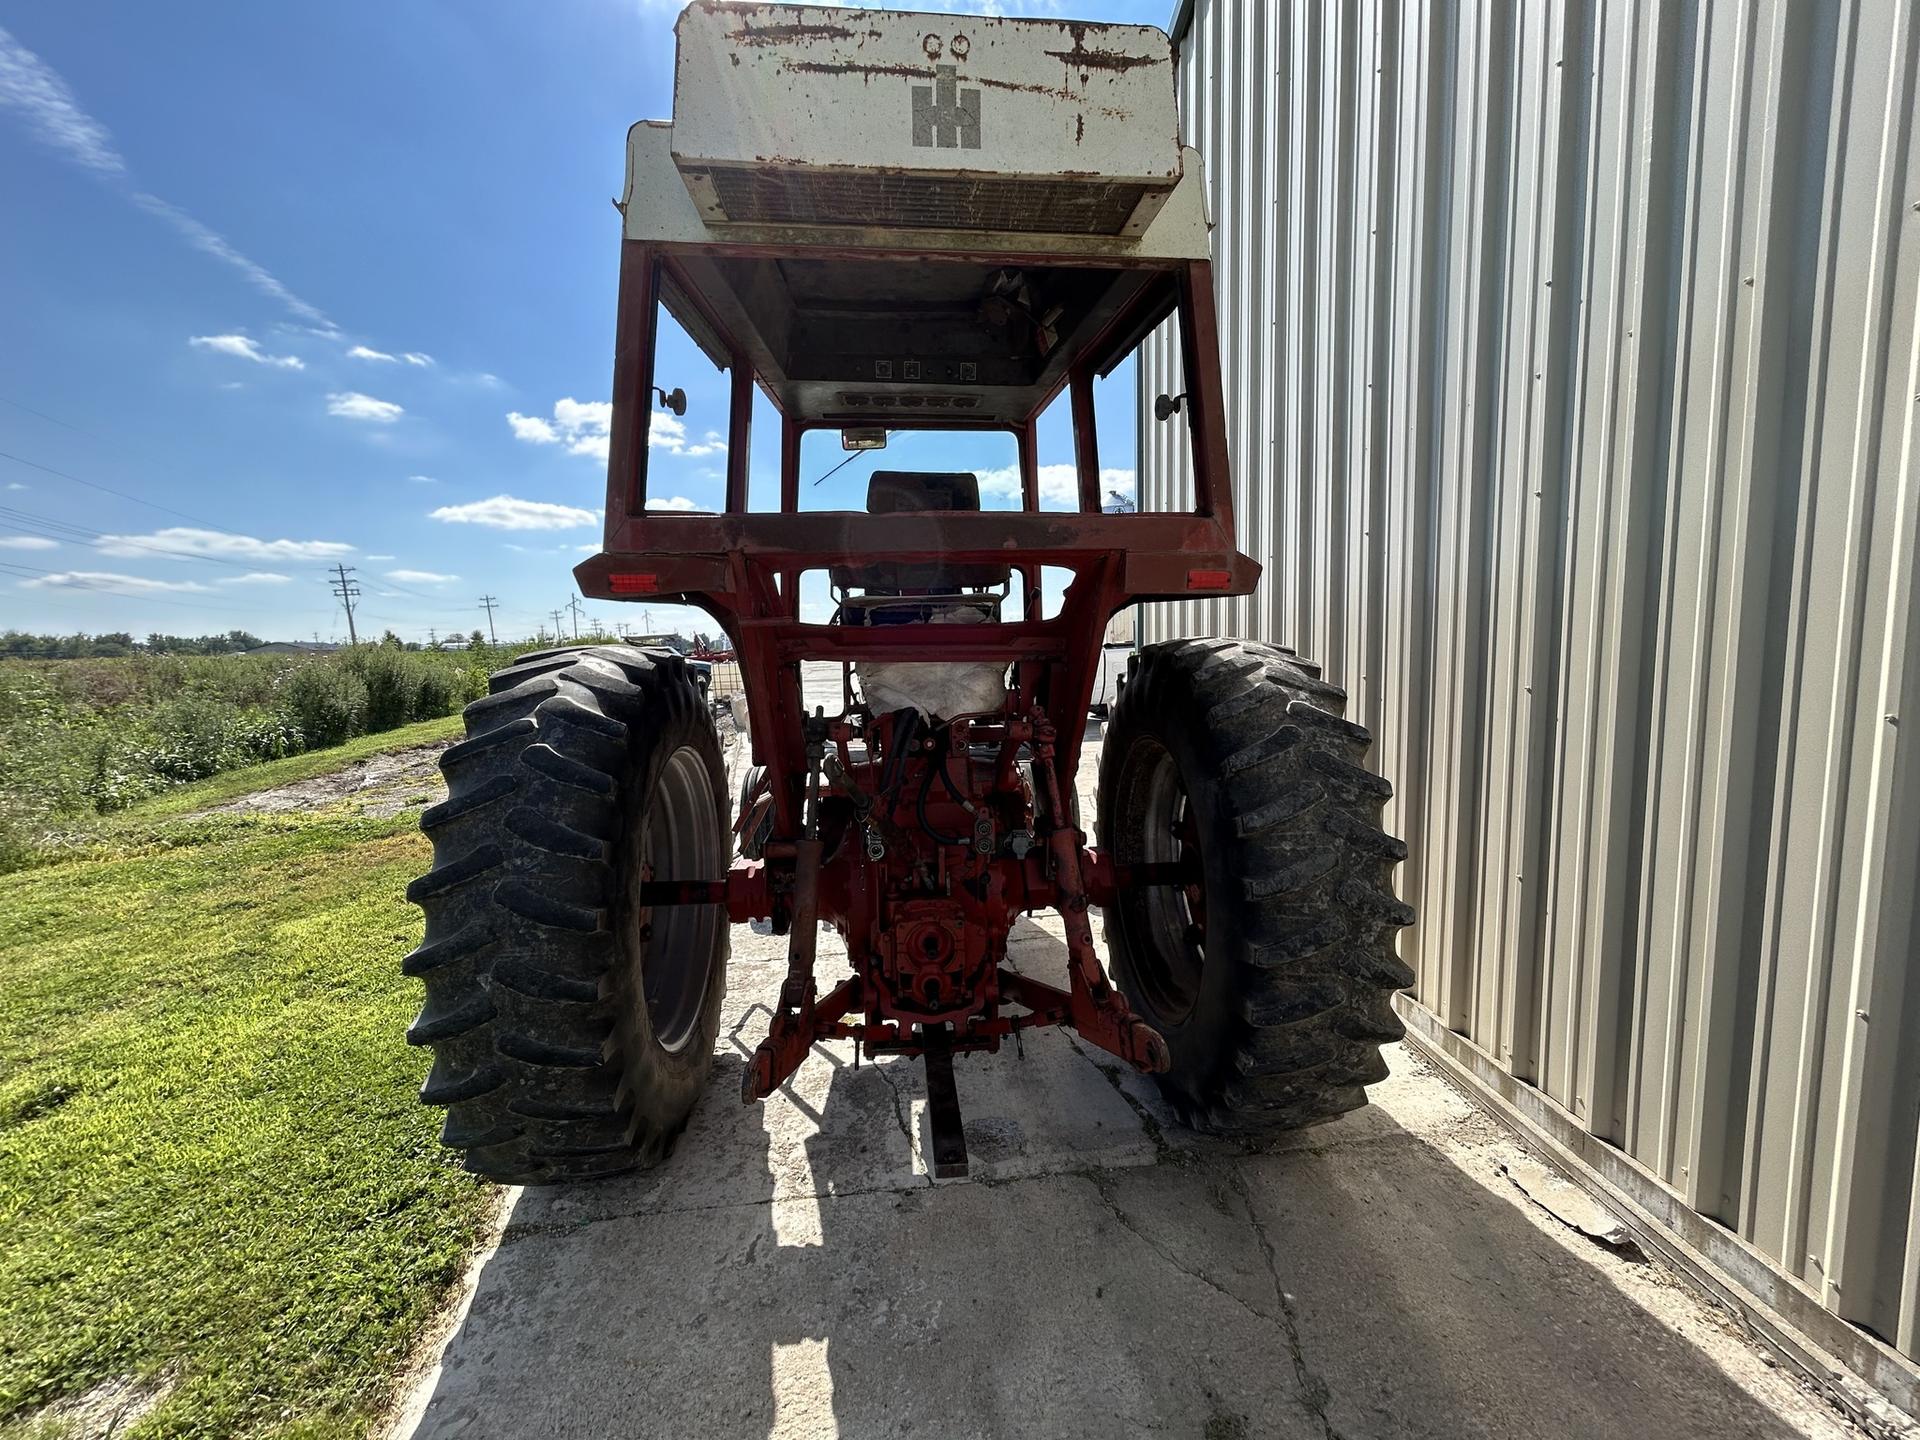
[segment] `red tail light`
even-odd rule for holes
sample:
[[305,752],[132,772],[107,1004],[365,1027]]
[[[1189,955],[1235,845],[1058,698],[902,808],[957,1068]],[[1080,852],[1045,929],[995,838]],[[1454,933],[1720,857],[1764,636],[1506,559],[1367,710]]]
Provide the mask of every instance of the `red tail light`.
[[1187,590],[1192,591],[1216,591],[1229,589],[1232,579],[1231,572],[1227,570],[1195,569],[1187,572]]
[[614,573],[609,576],[609,587],[615,595],[636,594],[659,594],[658,576],[654,574],[626,573]]

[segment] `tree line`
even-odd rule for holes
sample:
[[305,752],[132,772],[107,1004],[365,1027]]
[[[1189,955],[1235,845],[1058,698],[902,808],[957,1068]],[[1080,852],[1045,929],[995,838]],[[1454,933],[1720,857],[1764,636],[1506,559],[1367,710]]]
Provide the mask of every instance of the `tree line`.
[[235,629],[218,635],[186,637],[152,633],[139,642],[128,631],[98,634],[42,635],[14,630],[0,631],[0,658],[45,659],[107,658],[144,654],[203,656],[239,653],[259,647],[264,641],[248,632]]

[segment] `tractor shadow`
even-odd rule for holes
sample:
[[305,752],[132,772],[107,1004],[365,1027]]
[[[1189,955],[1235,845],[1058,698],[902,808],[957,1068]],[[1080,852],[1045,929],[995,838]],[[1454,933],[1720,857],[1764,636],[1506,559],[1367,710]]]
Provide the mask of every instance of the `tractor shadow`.
[[[782,970],[769,958],[736,955],[714,1081],[671,1160],[654,1172],[589,1187],[520,1193],[409,1434],[439,1436],[1106,1436],[1150,1433],[1192,1437],[1793,1436],[1804,1434],[1638,1300],[1626,1263],[1525,1213],[1487,1159],[1445,1137],[1474,1119],[1469,1107],[1401,1050],[1375,1106],[1257,1153],[1177,1131],[1149,1085],[1055,1031],[955,1064],[974,1170],[967,1182],[930,1182],[919,1062],[854,1063],[849,1049],[823,1046],[773,1101],[744,1108],[737,1085]],[[1064,973],[1064,946],[1044,928],[1022,921],[1011,958],[1036,974]]]

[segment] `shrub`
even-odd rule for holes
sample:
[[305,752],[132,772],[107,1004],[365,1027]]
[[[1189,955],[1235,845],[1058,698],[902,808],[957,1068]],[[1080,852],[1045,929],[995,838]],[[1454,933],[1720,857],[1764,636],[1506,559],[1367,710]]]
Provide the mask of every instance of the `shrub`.
[[159,706],[153,719],[158,741],[148,753],[148,765],[154,773],[173,783],[197,780],[246,762],[245,749],[239,742],[236,712],[231,707],[204,695],[188,694]]
[[298,753],[304,748],[301,732],[290,716],[282,711],[263,709],[241,711],[234,723],[236,741],[247,758],[243,763],[254,763],[281,758]]
[[358,676],[367,688],[369,700],[366,727],[369,732],[384,731],[410,722],[452,714],[465,700],[469,688],[462,663],[440,653],[412,652],[386,645],[360,647],[341,655],[333,663]]
[[101,723],[75,726],[79,748],[86,758],[85,796],[92,809],[104,813],[123,808],[163,788],[168,781],[152,764],[155,745],[151,731],[128,712]]
[[336,663],[360,679],[367,693],[366,730],[380,732],[405,724],[415,713],[421,668],[419,662],[405,651],[388,646],[367,646],[350,651]]
[[0,874],[6,874],[26,867],[34,861],[41,849],[40,842],[25,821],[7,813],[0,813]]
[[306,748],[320,748],[335,745],[366,731],[370,702],[368,686],[355,674],[340,664],[314,664],[294,671],[284,690],[286,711]]
[[430,719],[453,713],[465,702],[466,677],[463,672],[445,664],[427,664],[422,666],[414,699],[412,718],[416,720]]

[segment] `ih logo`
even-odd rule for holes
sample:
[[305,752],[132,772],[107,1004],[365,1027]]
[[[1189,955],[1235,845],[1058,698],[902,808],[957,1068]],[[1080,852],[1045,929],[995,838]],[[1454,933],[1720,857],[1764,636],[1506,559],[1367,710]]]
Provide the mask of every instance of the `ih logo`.
[[959,89],[955,65],[936,65],[933,86],[915,85],[912,90],[912,143],[915,147],[979,149],[981,145],[981,94],[978,88]]

